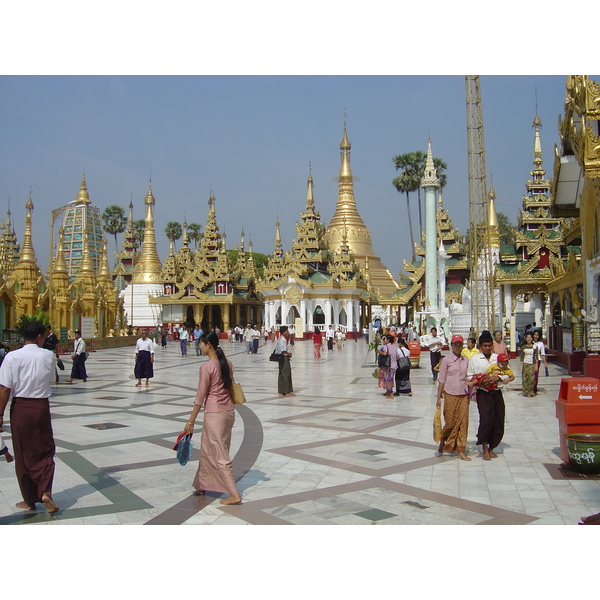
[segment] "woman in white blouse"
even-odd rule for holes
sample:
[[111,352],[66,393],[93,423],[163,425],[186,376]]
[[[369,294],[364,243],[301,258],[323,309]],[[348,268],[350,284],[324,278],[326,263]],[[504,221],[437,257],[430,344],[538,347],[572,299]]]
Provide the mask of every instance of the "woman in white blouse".
[[144,328],[141,333],[142,337],[137,340],[136,347],[134,375],[137,379],[136,387],[141,385],[141,379],[146,377],[146,386],[149,386],[149,378],[153,378],[153,368],[154,356],[153,341],[147,337],[148,335],[148,329]]
[[537,395],[538,389],[539,371],[540,371],[542,359],[544,364],[545,369],[547,369],[545,346],[541,338],[541,334],[539,329],[535,329],[533,333],[533,343],[535,348],[537,348],[537,361],[535,378],[534,391]]

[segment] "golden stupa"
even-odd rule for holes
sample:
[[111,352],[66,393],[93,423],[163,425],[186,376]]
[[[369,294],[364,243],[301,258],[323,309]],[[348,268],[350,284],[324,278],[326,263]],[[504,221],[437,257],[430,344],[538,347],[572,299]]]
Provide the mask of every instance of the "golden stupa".
[[394,278],[373,250],[370,232],[364,223],[358,211],[354,197],[353,177],[350,165],[350,151],[351,147],[346,130],[346,124],[344,123],[343,139],[340,145],[341,155],[341,167],[338,179],[339,187],[338,198],[335,212],[327,228],[325,235],[325,240],[329,248],[333,253],[345,241],[350,248],[359,267],[363,272],[368,267],[369,277],[374,291],[379,295],[386,295],[394,292],[399,288]]

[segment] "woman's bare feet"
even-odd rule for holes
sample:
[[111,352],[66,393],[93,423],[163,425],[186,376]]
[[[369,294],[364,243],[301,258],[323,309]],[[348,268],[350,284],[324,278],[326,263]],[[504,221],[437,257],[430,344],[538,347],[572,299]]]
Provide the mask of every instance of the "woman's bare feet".
[[24,501],[20,501],[22,502],[19,502],[15,505],[17,508],[29,510],[33,511],[36,510],[35,504],[30,504]]
[[193,493],[193,495],[198,496],[204,496],[205,494],[205,490],[195,490]]
[[463,453],[465,452],[459,452],[459,454],[458,455],[461,460],[467,461],[471,461],[472,459],[468,457]]
[[136,387],[141,386],[141,382],[139,379],[135,385]]
[[42,501],[46,507],[48,513],[51,514],[58,512],[59,508],[53,501],[51,496],[50,493],[46,492],[41,497]]
[[224,499],[220,500],[220,504],[225,505],[229,505],[240,504],[241,502],[241,496],[238,494],[231,494],[230,496]]
[[490,457],[493,458],[497,458],[498,456],[494,451],[490,449],[489,452]]
[[439,444],[438,449],[438,451],[442,456],[444,453],[445,439],[442,439]]
[[7,462],[13,462],[14,458],[10,453],[8,450],[7,450],[4,455]]

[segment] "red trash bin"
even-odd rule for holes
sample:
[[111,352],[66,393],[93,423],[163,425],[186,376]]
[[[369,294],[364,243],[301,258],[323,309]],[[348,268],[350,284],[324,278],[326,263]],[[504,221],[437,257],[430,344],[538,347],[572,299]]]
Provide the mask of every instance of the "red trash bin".
[[560,457],[566,464],[571,464],[568,451],[565,435],[573,433],[600,433],[600,379],[586,377],[577,377],[573,378],[562,378],[559,391],[559,396],[556,402],[556,416],[559,421]]
[[419,364],[421,351],[420,343],[414,340],[406,342],[409,348],[410,352],[409,359],[411,363],[411,368],[419,368]]

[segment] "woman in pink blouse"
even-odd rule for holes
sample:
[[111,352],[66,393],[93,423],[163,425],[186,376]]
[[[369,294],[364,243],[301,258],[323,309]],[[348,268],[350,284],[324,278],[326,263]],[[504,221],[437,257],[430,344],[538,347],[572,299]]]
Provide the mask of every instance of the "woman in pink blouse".
[[199,466],[193,483],[198,495],[204,495],[206,490],[231,494],[219,502],[224,505],[237,504],[242,500],[235,483],[229,452],[231,441],[231,434],[235,416],[234,406],[230,393],[233,377],[233,365],[228,361],[219,345],[219,338],[213,331],[200,336],[200,348],[203,355],[208,356],[208,360],[200,368],[199,382],[193,409],[189,420],[183,431],[189,434],[193,432],[196,417],[204,404],[204,416],[201,441]]
[[451,339],[451,345],[452,353],[442,359],[438,380],[438,390],[436,407],[440,407],[442,403],[442,394],[444,399],[443,413],[445,422],[438,451],[442,457],[445,452],[458,452],[458,457],[465,461],[472,461],[465,453],[467,441],[469,414],[469,400],[466,382],[467,371],[469,360],[461,354],[464,341],[462,336],[454,335]]

